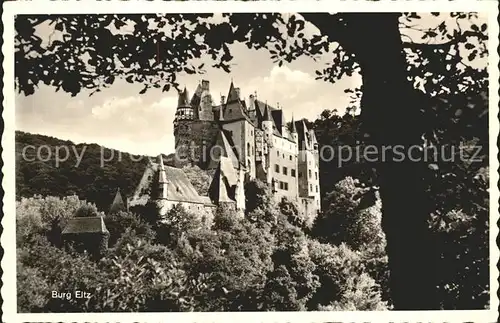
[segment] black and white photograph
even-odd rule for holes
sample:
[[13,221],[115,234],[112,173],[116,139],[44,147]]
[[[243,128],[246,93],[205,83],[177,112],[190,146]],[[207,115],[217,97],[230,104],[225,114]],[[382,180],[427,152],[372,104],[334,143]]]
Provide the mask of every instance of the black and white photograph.
[[496,321],[498,314],[498,246],[498,148],[498,9],[494,1],[470,1],[469,5],[428,1],[394,1],[390,4],[370,1],[315,2],[295,1],[178,1],[11,1],[4,5],[4,98],[2,147],[3,229],[3,311],[7,320],[146,321],[175,315],[180,321],[204,321],[204,313],[220,320],[265,321],[267,312],[275,321],[418,320]]

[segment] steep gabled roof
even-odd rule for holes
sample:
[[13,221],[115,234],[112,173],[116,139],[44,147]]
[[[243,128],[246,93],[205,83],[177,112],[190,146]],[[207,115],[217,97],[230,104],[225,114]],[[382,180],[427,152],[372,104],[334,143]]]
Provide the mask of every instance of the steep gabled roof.
[[184,202],[199,203],[205,203],[200,197],[198,193],[186,175],[181,169],[169,166],[165,166],[165,169],[168,182],[167,187],[167,200],[174,201]]
[[62,232],[63,235],[67,234],[90,233],[109,233],[106,227],[102,216],[96,216],[94,217],[76,217],[69,219],[68,223]]
[[309,149],[309,131],[303,119],[302,120],[296,121],[295,124],[297,130],[299,146],[299,150],[305,150]]
[[209,189],[209,196],[211,200],[215,203],[224,202],[230,202],[234,201],[229,197],[228,191],[232,185],[230,184],[231,178],[231,172],[232,168],[231,161],[225,158],[222,158],[217,167],[211,183]]
[[283,110],[277,109],[270,112],[277,128],[282,135],[283,135],[282,131],[282,127],[285,126],[285,120]]
[[[273,135],[280,137],[281,137],[281,134],[276,125],[276,123],[273,117],[272,111],[277,110],[271,106],[268,105],[268,104],[258,100],[255,100],[256,111],[256,115],[258,120],[257,124],[260,129],[263,121],[266,120],[270,117],[271,121],[273,121]],[[267,116],[266,114],[265,110],[268,110]]]
[[234,143],[230,134],[229,131],[221,129],[218,133],[216,139],[214,146],[218,148],[213,148],[211,154],[213,158],[209,161],[208,166],[209,169],[213,169],[217,167],[217,165],[222,157],[225,157],[229,159],[236,168],[239,164],[239,157],[237,153],[234,148]]

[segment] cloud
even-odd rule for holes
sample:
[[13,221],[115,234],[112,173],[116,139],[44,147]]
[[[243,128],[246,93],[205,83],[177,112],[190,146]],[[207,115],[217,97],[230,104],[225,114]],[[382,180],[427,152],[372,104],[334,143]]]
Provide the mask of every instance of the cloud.
[[315,119],[324,109],[337,109],[341,114],[348,105],[349,100],[348,96],[344,93],[344,89],[355,86],[358,81],[355,77],[340,80],[338,83],[333,84],[315,80],[314,76],[310,74],[313,70],[307,72],[297,69],[292,69],[286,66],[280,67],[274,66],[267,76],[254,78],[249,81],[242,90],[245,94],[245,89],[257,89],[259,99],[275,107],[279,105],[285,112],[289,121],[292,114],[296,119],[304,117],[311,119]]
[[104,100],[99,104],[93,104],[80,100],[70,101],[65,104],[59,104],[48,101],[35,102],[35,97],[22,98],[17,101],[16,125],[19,130],[53,136],[66,140],[71,140],[77,143],[96,143],[126,152],[141,154],[155,155],[161,152],[168,153],[174,150],[173,121],[177,100],[173,93],[147,104],[141,96],[113,97]]

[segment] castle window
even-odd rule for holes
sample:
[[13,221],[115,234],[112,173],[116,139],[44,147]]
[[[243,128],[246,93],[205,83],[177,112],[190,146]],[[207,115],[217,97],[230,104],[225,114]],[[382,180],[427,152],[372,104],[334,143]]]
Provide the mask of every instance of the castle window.
[[275,164],[275,172],[278,173],[279,173],[279,165]]
[[317,184],[316,187],[316,191],[318,194],[319,190]]
[[292,155],[289,156],[290,161],[292,161]]
[[250,144],[251,143],[247,143],[247,154],[250,155],[251,155]]
[[287,167],[283,167],[283,174],[286,175],[287,175],[288,171]]
[[315,172],[315,177],[316,181],[318,178],[318,174],[319,173]]
[[253,130],[251,130],[250,133],[251,136],[253,136]]
[[278,150],[277,153],[277,157],[281,156],[280,155]]
[[291,169],[291,175],[292,177],[296,177],[296,170],[295,169]]
[[308,171],[309,178],[313,177],[312,176],[312,173],[310,169]]
[[311,183],[310,186],[310,191],[313,191],[313,187]]
[[283,154],[283,158],[285,159],[285,154]]

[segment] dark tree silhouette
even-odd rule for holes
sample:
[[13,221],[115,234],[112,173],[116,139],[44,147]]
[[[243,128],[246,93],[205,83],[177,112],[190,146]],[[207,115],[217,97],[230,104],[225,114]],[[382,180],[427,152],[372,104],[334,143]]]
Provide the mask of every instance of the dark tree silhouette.
[[[275,13],[244,14],[224,14],[224,19],[214,19],[212,14],[142,15],[118,15],[16,16],[16,85],[18,90],[27,95],[32,94],[40,82],[76,95],[83,90],[98,91],[114,83],[117,78],[124,78],[127,82],[144,84],[142,94],[152,87],[167,90],[179,87],[176,76],[180,73],[192,74],[202,72],[204,66],[195,64],[196,58],[211,57],[215,68],[231,71],[230,63],[233,58],[229,45],[239,41],[250,49],[268,49],[272,61],[280,65],[302,56],[331,55],[333,61],[320,71],[316,71],[317,78],[333,82],[347,74],[360,73],[362,77],[361,122],[367,143],[380,147],[400,145],[407,148],[422,144],[422,138],[429,142],[440,142],[443,134],[435,129],[448,127],[451,123],[428,125],[427,118],[443,120],[434,110],[437,95],[451,97],[460,92],[477,93],[487,86],[487,70],[474,68],[470,62],[486,56],[487,26],[470,23],[476,16],[472,13],[447,13],[436,27],[420,30],[421,40],[401,33],[416,27],[420,18],[416,13],[345,14],[308,13],[287,15]],[[430,309],[439,307],[435,292],[433,244],[427,224],[432,204],[425,192],[426,180],[437,169],[422,162],[393,162],[389,150],[386,161],[377,164],[381,199],[383,203],[383,226],[387,239],[387,250],[391,275],[391,295],[396,309]],[[461,122],[474,126],[484,113],[484,105],[476,105]],[[49,23],[55,29],[47,45],[36,34],[36,26]],[[307,22],[319,29],[315,35],[306,35],[304,28]]]

